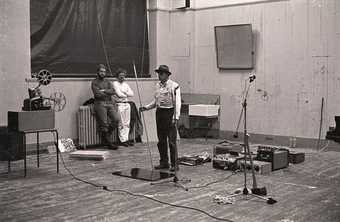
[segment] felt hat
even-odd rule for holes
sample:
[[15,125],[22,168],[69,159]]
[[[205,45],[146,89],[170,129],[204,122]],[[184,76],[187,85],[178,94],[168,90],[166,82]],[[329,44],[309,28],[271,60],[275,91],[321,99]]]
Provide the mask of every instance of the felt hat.
[[169,68],[167,65],[161,65],[158,67],[159,68],[155,70],[155,72],[160,73],[165,73],[169,75],[171,75],[171,71],[170,73]]

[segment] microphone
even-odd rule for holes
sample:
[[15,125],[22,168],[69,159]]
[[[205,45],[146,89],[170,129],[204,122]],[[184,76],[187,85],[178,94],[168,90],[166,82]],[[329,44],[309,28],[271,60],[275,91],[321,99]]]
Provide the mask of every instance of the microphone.
[[254,81],[256,78],[255,74],[249,74],[249,81],[250,83]]

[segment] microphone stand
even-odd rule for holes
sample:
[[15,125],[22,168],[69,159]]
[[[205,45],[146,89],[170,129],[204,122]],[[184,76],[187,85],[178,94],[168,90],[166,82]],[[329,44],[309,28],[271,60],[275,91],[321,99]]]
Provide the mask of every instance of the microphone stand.
[[[267,195],[266,189],[265,187],[259,188],[257,186],[253,161],[250,151],[249,146],[249,135],[247,131],[247,99],[249,91],[251,84],[255,79],[255,75],[249,77],[249,83],[243,99],[242,106],[241,114],[238,123],[237,129],[235,133],[233,138],[237,138],[238,136],[237,130],[238,130],[241,119],[243,113],[244,121],[244,134],[243,138],[244,142],[244,163],[243,167],[244,175],[244,185],[243,189],[241,193],[239,193],[239,188],[235,193],[235,194],[228,196],[230,197],[234,197],[240,195],[251,195],[258,198],[266,200],[268,204],[273,204],[277,202],[277,201],[271,198],[262,197],[266,195]],[[247,188],[247,156],[248,156],[251,168],[253,183],[253,187],[251,190]]]
[[[178,159],[177,146],[176,144],[175,153],[176,151],[175,163],[174,172],[174,176],[172,180],[157,182],[153,183],[149,183],[152,185],[156,185],[168,183],[172,183],[175,185],[173,186],[179,187],[185,190],[186,191],[188,191],[188,188],[179,182],[179,180],[177,176],[177,174],[178,168],[177,170],[178,163]],[[185,180],[185,182],[192,182],[190,181],[192,180],[189,179]],[[176,130],[177,132],[177,126],[175,126]]]

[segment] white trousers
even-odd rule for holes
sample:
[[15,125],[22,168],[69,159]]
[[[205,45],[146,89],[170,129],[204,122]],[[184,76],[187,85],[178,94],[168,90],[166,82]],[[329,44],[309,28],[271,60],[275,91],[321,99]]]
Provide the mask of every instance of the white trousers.
[[121,142],[125,142],[128,141],[130,127],[130,118],[131,108],[129,103],[117,103],[118,105],[118,112],[121,118],[121,120],[118,125],[118,135]]

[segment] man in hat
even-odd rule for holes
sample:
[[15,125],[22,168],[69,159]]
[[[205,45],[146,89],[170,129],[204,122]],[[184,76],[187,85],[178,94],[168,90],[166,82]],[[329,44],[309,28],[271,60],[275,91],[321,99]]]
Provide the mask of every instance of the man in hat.
[[94,96],[95,101],[94,102],[94,108],[97,122],[99,126],[99,130],[101,135],[102,143],[107,146],[111,149],[117,149],[118,147],[113,143],[112,138],[112,134],[113,130],[117,127],[120,118],[117,112],[117,108],[114,102],[111,97],[115,94],[112,83],[106,79],[106,68],[104,64],[99,64],[97,70],[97,78],[92,81],[91,86]]
[[157,169],[169,169],[168,144],[170,149],[170,160],[171,164],[170,171],[180,170],[179,169],[177,161],[178,156],[176,140],[177,134],[177,121],[179,120],[181,104],[181,96],[179,84],[168,78],[171,74],[167,65],[160,65],[158,69],[154,71],[158,73],[158,77],[160,81],[156,84],[156,88],[153,101],[149,104],[140,108],[140,111],[151,110],[149,109],[156,108],[156,120],[157,128],[158,144],[157,144],[160,156],[160,164],[154,167]]

